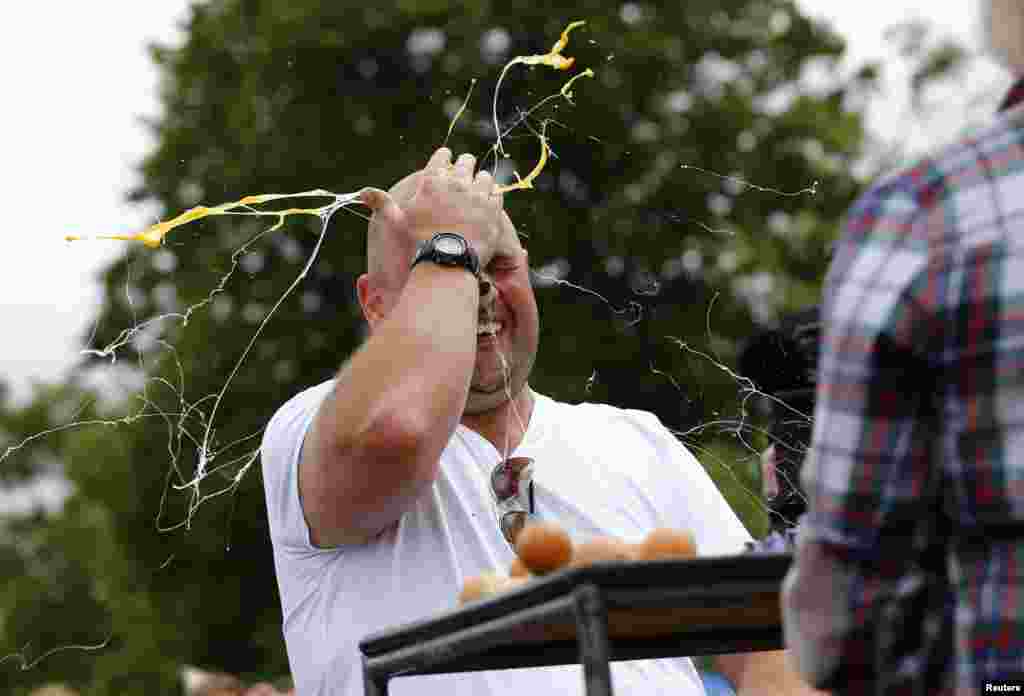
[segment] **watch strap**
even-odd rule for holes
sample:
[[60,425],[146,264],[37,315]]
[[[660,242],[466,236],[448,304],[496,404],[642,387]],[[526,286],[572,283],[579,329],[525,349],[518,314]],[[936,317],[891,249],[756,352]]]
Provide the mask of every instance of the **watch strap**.
[[[479,258],[466,239],[457,233],[443,232],[434,235],[431,239],[418,243],[415,255],[409,269],[413,268],[422,261],[429,261],[441,265],[455,267],[462,267],[471,272],[478,279],[480,275],[480,267]],[[461,240],[464,250],[461,254],[453,254],[444,252],[437,248],[436,243],[440,236],[453,236]]]

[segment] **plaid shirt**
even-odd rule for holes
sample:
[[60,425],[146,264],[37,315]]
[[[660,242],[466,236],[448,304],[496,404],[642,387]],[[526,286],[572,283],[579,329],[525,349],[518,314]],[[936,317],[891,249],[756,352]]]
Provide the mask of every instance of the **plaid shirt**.
[[801,475],[810,508],[800,528],[794,563],[782,589],[787,642],[801,671],[813,685],[842,694],[984,694],[984,684],[1024,679],[1024,109],[1024,80],[1020,81],[993,124],[933,156],[876,184],[851,210],[827,276],[823,300],[823,333],[812,444]]

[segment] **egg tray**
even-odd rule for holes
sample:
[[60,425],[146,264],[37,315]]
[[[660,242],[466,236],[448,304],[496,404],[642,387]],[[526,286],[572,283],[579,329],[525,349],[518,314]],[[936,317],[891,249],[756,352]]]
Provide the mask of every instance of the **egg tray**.
[[362,654],[366,696],[385,696],[391,677],[581,663],[587,696],[612,695],[609,661],[773,650],[783,648],[779,592],[792,555],[785,553],[709,557],[686,560],[607,562],[563,570],[495,595],[417,622],[367,636],[359,645]]

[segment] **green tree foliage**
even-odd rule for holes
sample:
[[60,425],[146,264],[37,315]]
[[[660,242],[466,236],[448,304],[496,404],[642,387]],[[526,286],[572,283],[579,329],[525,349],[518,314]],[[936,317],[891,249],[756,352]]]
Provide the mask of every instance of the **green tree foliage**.
[[[809,87],[801,80],[810,69],[840,57],[843,41],[802,15],[789,0],[700,0],[616,5],[583,0],[549,11],[537,2],[381,3],[224,0],[193,5],[184,46],[152,48],[162,73],[164,113],[151,124],[158,145],[145,160],[136,200],[159,204],[163,220],[199,203],[216,204],[256,193],[386,187],[422,164],[445,137],[452,115],[477,79],[469,107],[452,132],[450,147],[486,158],[494,141],[490,107],[499,70],[514,55],[545,53],[570,20],[585,19],[565,51],[597,76],[576,82],[574,103],[554,98],[511,133],[504,143],[518,172],[530,171],[540,149],[534,132],[545,122],[555,155],[533,191],[510,193],[506,204],[530,251],[542,321],[541,350],[532,384],[557,399],[601,401],[653,411],[679,431],[737,414],[737,385],[729,375],[667,336],[731,365],[737,343],[759,321],[815,300],[838,219],[859,188],[851,168],[862,147],[862,120],[846,100],[869,87],[870,73]],[[22,523],[21,541],[0,543],[0,562],[12,578],[0,594],[4,653],[37,654],[62,644],[110,643],[100,650],[59,652],[24,673],[9,659],[0,678],[20,688],[56,679],[91,688],[93,694],[176,693],[176,667],[185,662],[263,678],[288,671],[258,463],[241,476],[270,414],[294,392],[330,377],[364,336],[353,283],[365,264],[365,222],[344,210],[331,220],[319,259],[265,327],[222,397],[216,398],[269,310],[298,276],[317,240],[317,220],[291,218],[282,230],[251,242],[224,288],[184,324],[177,316],[146,325],[121,351],[115,369],[145,372],[146,388],[103,417],[160,413],[115,426],[74,429],[53,445],[75,490],[61,515]],[[161,313],[181,311],[207,297],[236,260],[232,253],[270,225],[255,218],[221,217],[180,228],[157,251],[131,245],[105,272],[106,297],[93,347],[117,341],[121,331]],[[563,85],[569,74],[516,65],[502,85],[498,116],[506,126]],[[735,444],[714,429],[688,441],[715,456],[713,472],[737,506],[756,481]],[[208,426],[217,456],[199,494],[227,491],[190,513],[199,447]],[[26,469],[44,451],[35,443],[18,456]],[[591,293],[543,280],[553,275]],[[81,367],[109,365],[98,356]]]

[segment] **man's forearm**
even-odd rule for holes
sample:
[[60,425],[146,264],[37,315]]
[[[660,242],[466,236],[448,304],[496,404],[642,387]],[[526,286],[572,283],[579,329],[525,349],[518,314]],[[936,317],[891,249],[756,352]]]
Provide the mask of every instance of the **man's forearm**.
[[825,692],[817,691],[800,678],[794,668],[786,651],[772,651],[727,655],[721,655],[716,658],[716,668],[731,681],[738,696],[823,696]]
[[465,270],[424,263],[413,269],[395,307],[377,326],[368,340],[352,357],[340,372],[335,389],[338,396],[332,417],[334,431],[340,443],[382,429],[406,438],[427,439],[423,444],[440,452],[462,415],[475,363],[479,289],[477,279]]
[[866,673],[870,666],[865,660],[871,648],[853,620],[852,589],[856,584],[866,588],[875,584],[857,576],[851,568],[841,564],[826,544],[809,537],[807,526],[800,529],[793,563],[784,581],[782,596],[784,629],[797,669],[809,683],[823,685],[835,681],[837,675]]

